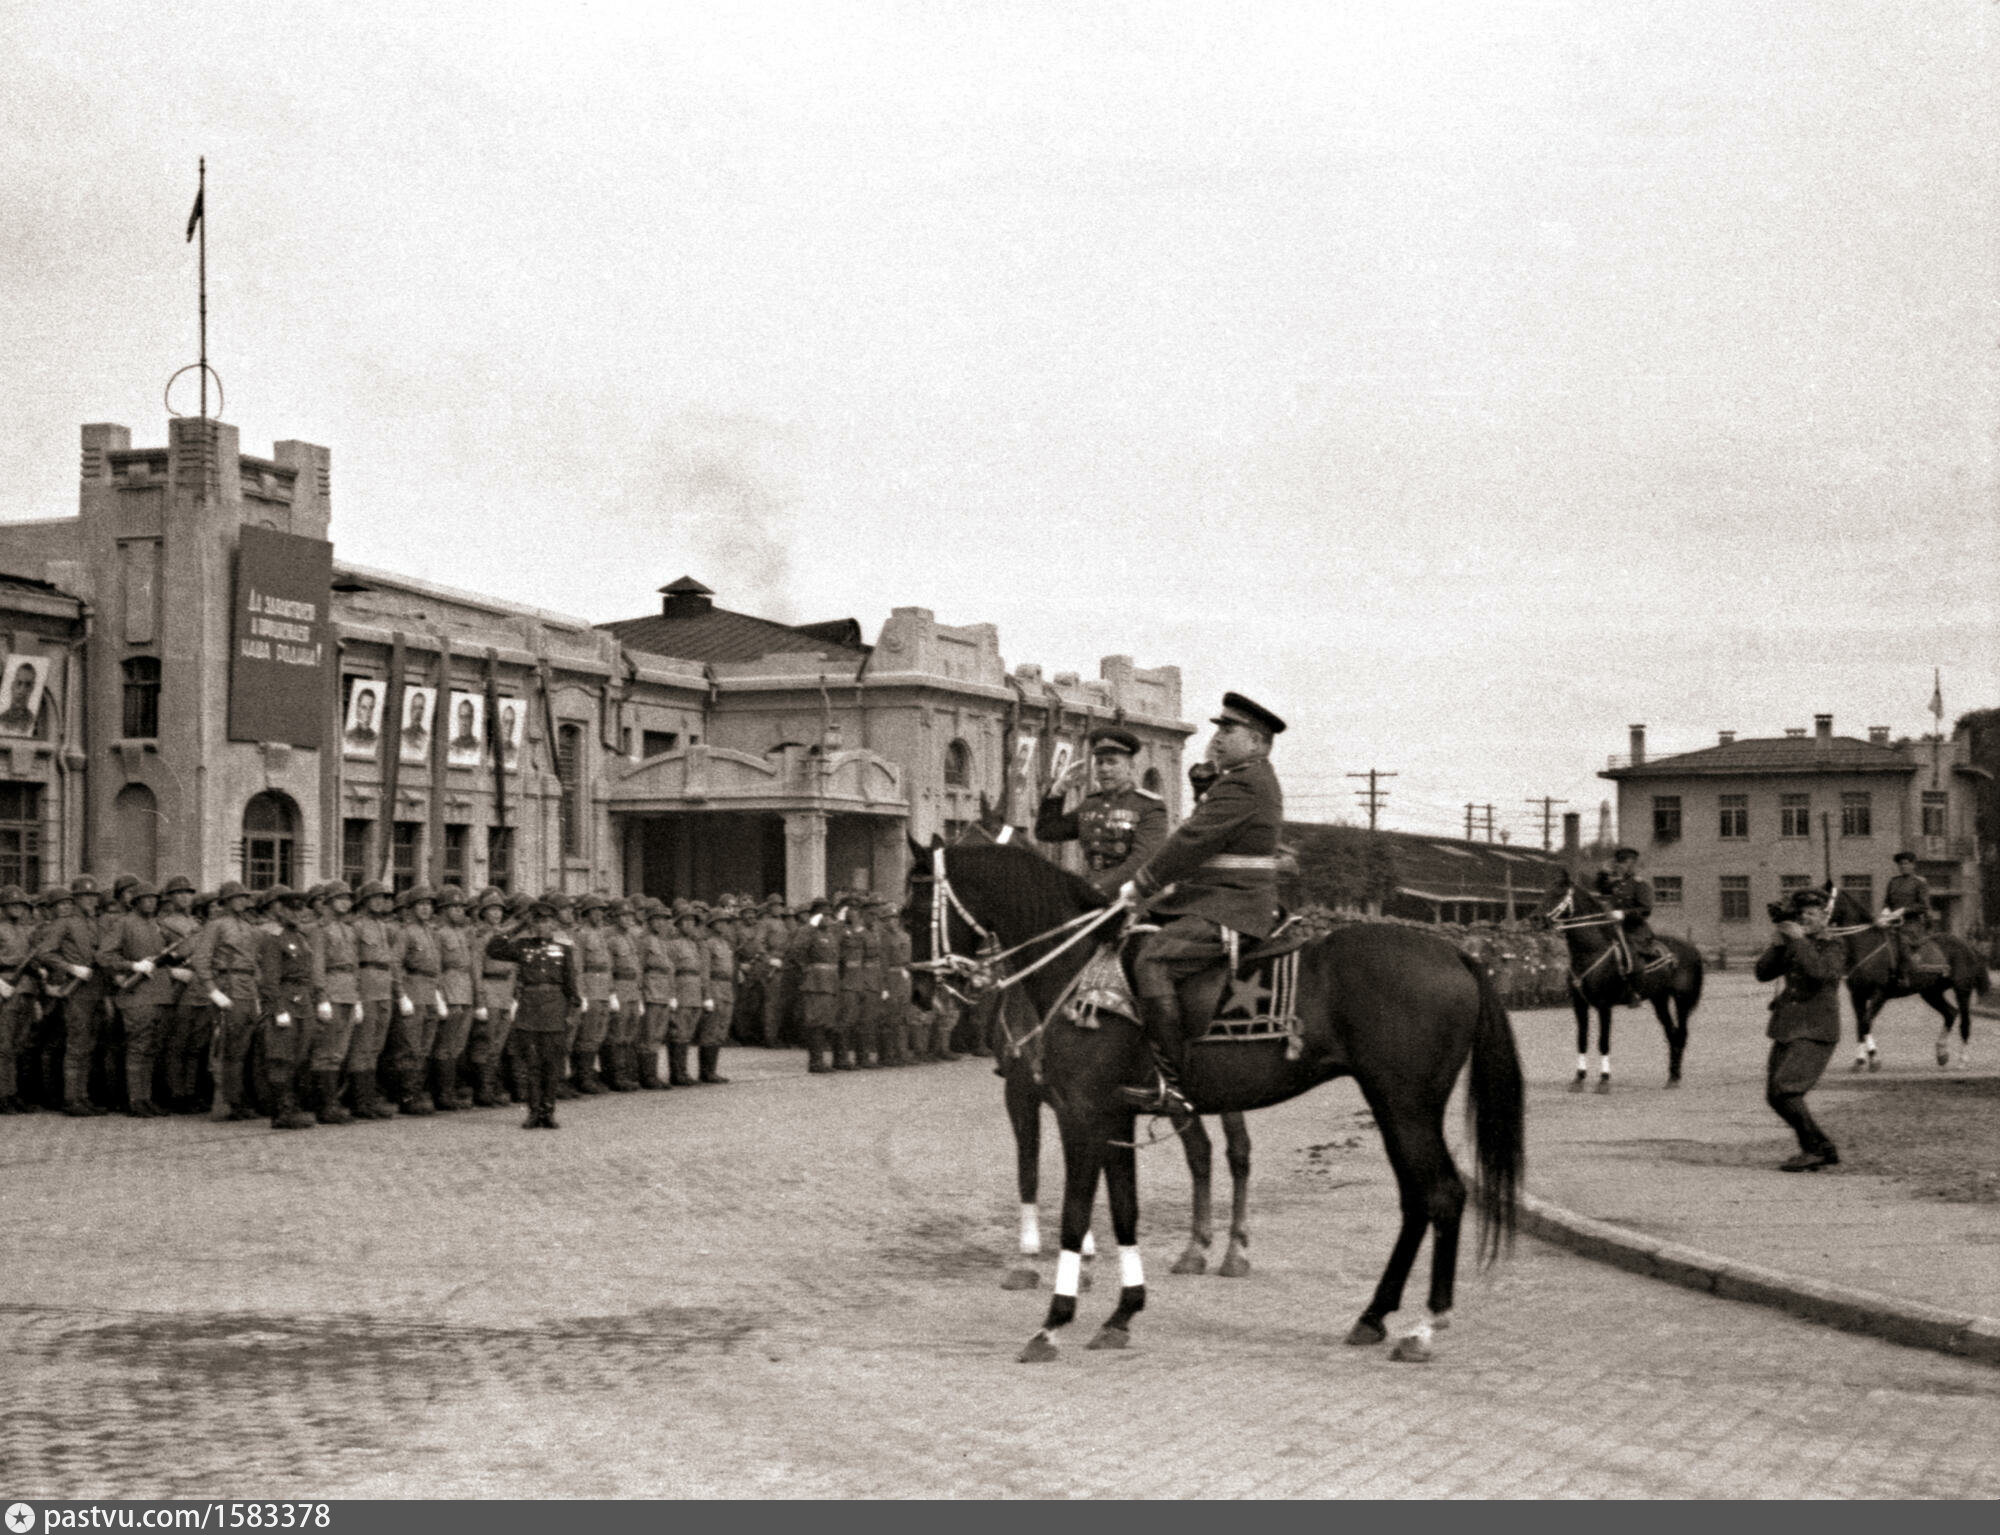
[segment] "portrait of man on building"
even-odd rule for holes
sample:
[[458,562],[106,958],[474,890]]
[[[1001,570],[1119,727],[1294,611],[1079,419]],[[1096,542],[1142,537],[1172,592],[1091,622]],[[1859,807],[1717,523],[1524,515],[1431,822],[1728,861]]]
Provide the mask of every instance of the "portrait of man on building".
[[0,734],[15,736],[34,735],[39,717],[48,662],[47,657],[12,655],[6,659],[4,674],[0,674],[0,703],[4,703],[4,709],[0,709]]
[[350,757],[371,758],[375,756],[379,741],[378,719],[381,701],[381,686],[372,680],[356,679],[352,685],[343,733],[343,754]]
[[410,688],[406,694],[404,719],[400,733],[400,761],[410,764],[422,764],[428,759],[432,722],[437,690],[432,687]]
[[482,756],[484,699],[476,694],[456,691],[451,694],[451,733],[447,746],[447,761],[450,766],[465,768],[478,767]]
[[500,705],[499,736],[503,751],[503,765],[510,770],[518,769],[524,719],[518,700],[502,699]]

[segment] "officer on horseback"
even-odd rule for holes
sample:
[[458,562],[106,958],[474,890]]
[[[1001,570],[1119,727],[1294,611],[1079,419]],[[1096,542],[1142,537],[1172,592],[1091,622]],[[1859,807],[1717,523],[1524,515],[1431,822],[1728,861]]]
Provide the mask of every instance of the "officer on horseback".
[[1132,964],[1143,1024],[1157,1064],[1156,1080],[1119,1090],[1127,1101],[1154,1114],[1189,1108],[1178,1082],[1187,1044],[1176,991],[1177,981],[1211,966],[1231,951],[1225,930],[1262,940],[1277,926],[1277,853],[1283,821],[1283,794],[1269,759],[1275,737],[1287,727],[1282,719],[1245,696],[1226,692],[1209,755],[1218,773],[1190,815],[1118,891],[1120,899],[1147,908],[1163,925],[1144,937]]
[[1629,846],[1620,846],[1614,853],[1612,870],[1598,878],[1598,893],[1609,903],[1613,917],[1619,919],[1627,951],[1634,961],[1626,976],[1627,1005],[1636,1004],[1640,999],[1640,975],[1661,957],[1661,950],[1648,922],[1653,903],[1651,884],[1638,875],[1639,851]]
[[1906,849],[1894,855],[1893,861],[1897,871],[1885,888],[1884,905],[1876,923],[1890,929],[1901,983],[1912,992],[1918,992],[1950,967],[1931,935],[1933,919],[1932,897],[1927,881],[1916,872],[1916,854]]
[[[1129,730],[1106,726],[1089,735],[1090,764],[1077,763],[1068,770],[1041,803],[1033,834],[1040,842],[1080,841],[1092,884],[1109,896],[1131,878],[1167,837],[1166,809],[1161,797],[1135,785],[1132,778],[1133,761],[1141,742]],[[1094,768],[1097,786],[1070,814],[1063,811],[1064,795]]]

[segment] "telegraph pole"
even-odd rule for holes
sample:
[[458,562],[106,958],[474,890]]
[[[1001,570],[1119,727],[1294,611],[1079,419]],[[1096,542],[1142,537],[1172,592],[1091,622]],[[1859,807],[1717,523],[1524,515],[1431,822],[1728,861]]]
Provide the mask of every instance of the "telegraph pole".
[[1372,768],[1365,773],[1351,772],[1344,775],[1353,779],[1368,779],[1368,789],[1354,791],[1355,797],[1365,800],[1368,807],[1368,825],[1371,833],[1376,831],[1379,804],[1388,797],[1389,791],[1377,787],[1378,780],[1400,776],[1395,772],[1385,772]]
[[1528,798],[1525,803],[1542,806],[1542,848],[1544,852],[1552,851],[1553,806],[1557,804],[1567,804],[1568,800],[1545,796],[1540,798]]
[[1481,807],[1485,821],[1486,839],[1489,844],[1495,841],[1494,807],[1490,802]]
[[1465,805],[1465,839],[1469,842],[1473,840],[1474,819],[1475,805],[1469,802]]

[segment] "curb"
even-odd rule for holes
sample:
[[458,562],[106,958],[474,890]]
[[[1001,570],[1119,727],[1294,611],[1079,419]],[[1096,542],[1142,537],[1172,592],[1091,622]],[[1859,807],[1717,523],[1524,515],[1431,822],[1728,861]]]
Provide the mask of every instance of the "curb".
[[1959,1312],[1776,1271],[1740,1260],[1728,1259],[1580,1215],[1525,1192],[1520,1196],[1518,1226],[1530,1235],[1593,1260],[1723,1298],[1769,1306],[1815,1323],[2000,1366],[2000,1319]]

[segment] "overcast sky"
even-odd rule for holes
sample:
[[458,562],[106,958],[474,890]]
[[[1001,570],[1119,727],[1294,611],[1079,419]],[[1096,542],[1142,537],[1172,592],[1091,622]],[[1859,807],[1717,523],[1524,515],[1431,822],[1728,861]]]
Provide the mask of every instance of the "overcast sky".
[[1605,758],[1644,720],[1657,753],[1811,722],[1922,732],[1936,665],[1949,715],[2000,703],[1995,433],[2000,417],[2000,128],[1992,0],[1510,0],[1506,3],[906,4],[242,4],[14,0],[0,11],[1,519],[73,513],[78,424],[107,419],[164,442],[163,383],[195,354],[195,257],[182,238],[200,154],[209,157],[210,353],[247,452],[293,436],[331,446],[337,557],[603,620],[653,611],[655,587],[690,572],[729,607],[800,621],[856,616],[871,639],[893,605],[999,626],[1005,660],[1092,674],[1104,654],[1182,666],[1190,720],[1233,686],[1290,718],[1277,759],[1295,817],[1351,812],[1349,771],[1395,770],[1385,825],[1448,832],[1478,800],[1521,840],[1540,837],[1527,797],[1553,794],[1594,821]]

